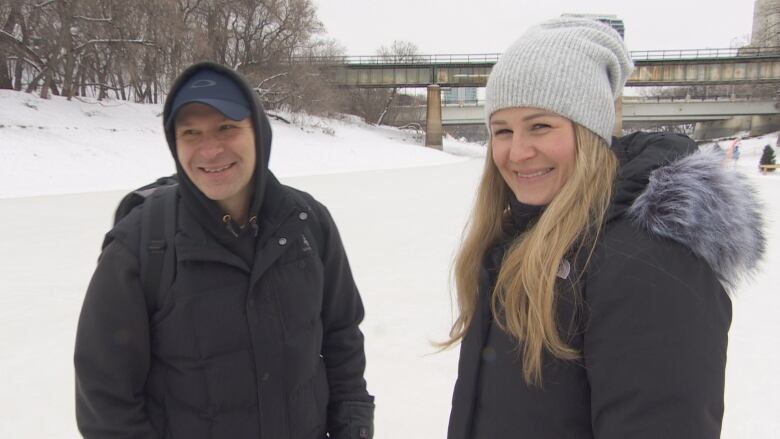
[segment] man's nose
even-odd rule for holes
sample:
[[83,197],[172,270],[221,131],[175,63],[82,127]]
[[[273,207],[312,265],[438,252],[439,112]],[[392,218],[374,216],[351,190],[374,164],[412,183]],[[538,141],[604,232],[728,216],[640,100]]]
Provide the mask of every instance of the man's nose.
[[209,133],[204,135],[204,137],[199,149],[199,153],[203,158],[208,160],[213,159],[220,155],[224,150],[224,145],[222,141],[216,133]]

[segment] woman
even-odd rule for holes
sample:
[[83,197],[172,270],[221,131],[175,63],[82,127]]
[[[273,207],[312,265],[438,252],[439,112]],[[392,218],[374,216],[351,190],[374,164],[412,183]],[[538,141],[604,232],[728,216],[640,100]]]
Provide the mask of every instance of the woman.
[[449,428],[449,439],[517,438],[718,438],[723,414],[724,373],[731,306],[727,291],[759,261],[764,245],[756,201],[748,187],[713,152],[698,152],[694,143],[682,135],[636,133],[618,140],[611,137],[615,119],[614,104],[633,66],[620,36],[608,26],[586,19],[556,19],[531,28],[505,52],[492,71],[486,90],[486,111],[490,133],[489,152],[469,227],[454,267],[460,314],[451,331],[450,345],[461,341],[461,354]]

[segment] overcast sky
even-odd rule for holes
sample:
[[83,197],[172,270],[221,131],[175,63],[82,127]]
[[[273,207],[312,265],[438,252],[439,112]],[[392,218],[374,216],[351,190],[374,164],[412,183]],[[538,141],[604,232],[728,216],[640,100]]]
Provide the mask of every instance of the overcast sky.
[[754,0],[527,0],[314,0],[318,10],[318,16],[325,26],[328,36],[336,39],[345,47],[348,55],[371,55],[381,45],[389,46],[394,39],[414,42],[423,54],[444,53],[490,53],[501,52],[529,26],[564,13],[584,13],[616,15],[624,21],[626,42],[630,50],[728,48],[736,38],[742,40],[751,33]]

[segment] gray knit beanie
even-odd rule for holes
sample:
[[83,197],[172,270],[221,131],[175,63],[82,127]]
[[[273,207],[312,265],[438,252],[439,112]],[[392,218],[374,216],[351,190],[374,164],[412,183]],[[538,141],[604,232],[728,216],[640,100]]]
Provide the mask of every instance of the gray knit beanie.
[[547,21],[531,28],[506,50],[493,68],[486,87],[486,118],[489,126],[489,118],[495,111],[510,107],[535,107],[550,111],[565,117],[589,129],[610,143],[615,120],[614,102],[621,93],[625,82],[633,69],[633,64],[623,41],[617,32],[610,27],[595,20],[575,18],[560,18]]

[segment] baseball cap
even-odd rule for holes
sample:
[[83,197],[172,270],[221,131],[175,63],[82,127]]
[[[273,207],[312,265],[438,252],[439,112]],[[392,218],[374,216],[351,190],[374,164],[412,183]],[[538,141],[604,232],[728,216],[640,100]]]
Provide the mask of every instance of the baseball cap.
[[190,77],[177,91],[172,104],[169,118],[166,122],[166,129],[172,129],[177,111],[185,105],[196,102],[209,105],[231,120],[242,120],[250,115],[249,103],[247,98],[235,80],[227,75],[213,70],[202,70]]

